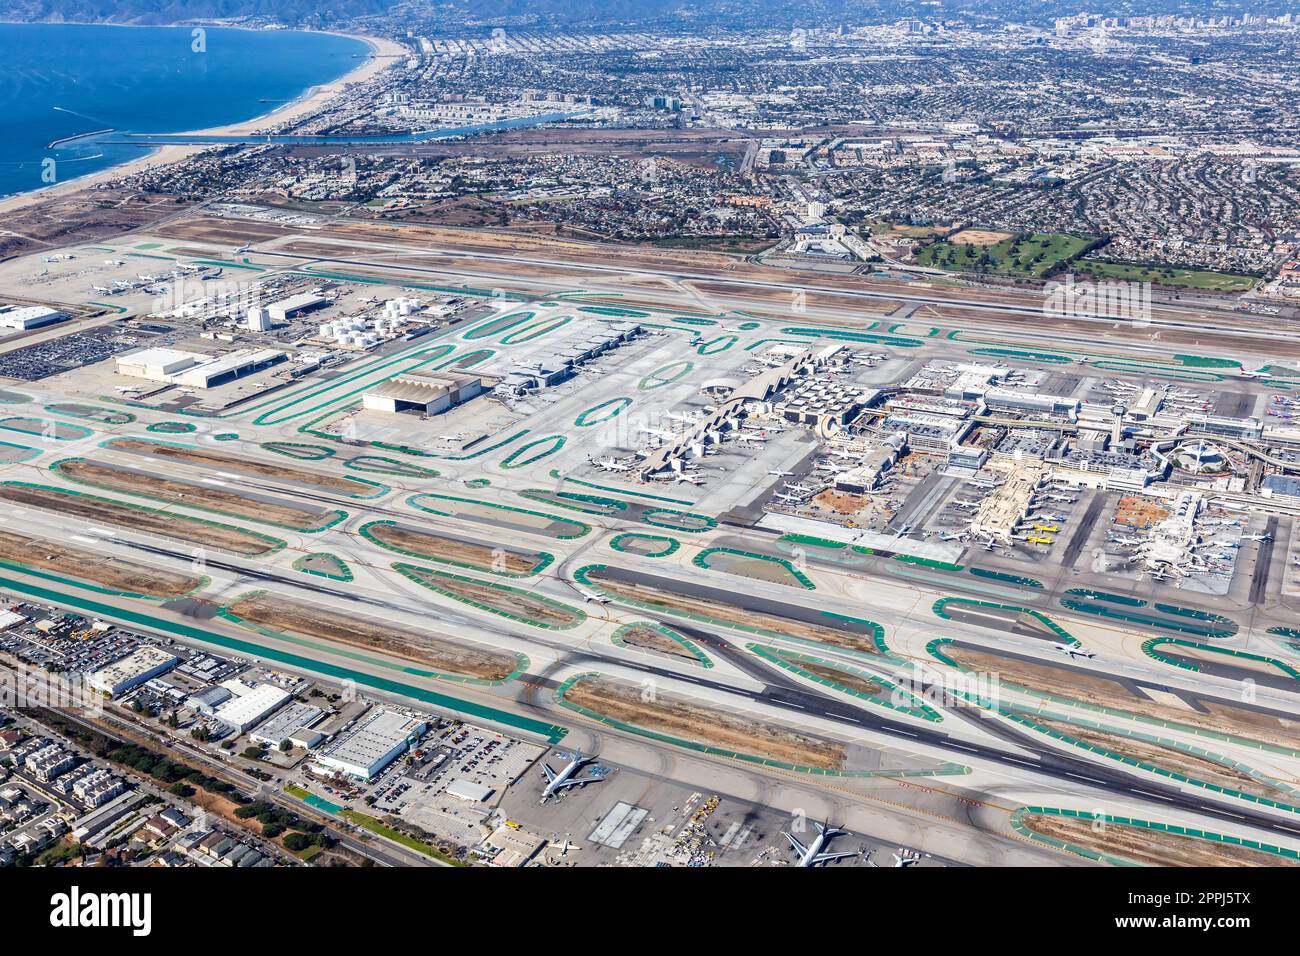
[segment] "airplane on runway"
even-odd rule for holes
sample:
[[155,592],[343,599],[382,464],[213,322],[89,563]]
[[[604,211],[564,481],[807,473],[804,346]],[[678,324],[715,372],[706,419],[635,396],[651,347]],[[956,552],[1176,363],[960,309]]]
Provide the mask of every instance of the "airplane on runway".
[[604,776],[579,777],[575,776],[586,766],[594,761],[595,757],[585,757],[576,752],[571,761],[561,770],[557,772],[544,762],[541,766],[548,782],[542,793],[540,803],[544,804],[551,797],[559,799],[563,791],[572,787],[581,787],[589,784],[603,782]]
[[827,826],[820,823],[814,823],[818,831],[817,837],[807,847],[790,833],[782,831],[782,835],[787,839],[799,857],[797,867],[813,867],[847,858],[860,856],[859,852],[823,852],[833,838],[848,832],[842,829]]
[[1054,648],[1072,659],[1084,658],[1088,659],[1092,659],[1096,658],[1096,653],[1085,650],[1077,646],[1065,644],[1054,644]]
[[1268,533],[1252,533],[1248,534],[1241,534],[1241,541],[1271,541],[1273,538],[1272,534]]
[[771,476],[782,477],[788,477],[795,473],[791,471],[777,470],[768,470],[767,474]]
[[237,255],[251,251],[252,247],[251,243],[247,243],[235,249],[233,254]]

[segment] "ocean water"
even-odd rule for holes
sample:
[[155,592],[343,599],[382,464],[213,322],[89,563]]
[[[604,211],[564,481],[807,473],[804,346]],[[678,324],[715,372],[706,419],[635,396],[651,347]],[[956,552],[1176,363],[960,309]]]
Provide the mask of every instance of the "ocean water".
[[371,51],[367,44],[350,38],[316,33],[205,28],[197,38],[190,27],[143,28],[66,24],[0,24],[0,196],[36,189],[83,176],[139,157],[147,150],[141,145],[115,145],[95,139],[51,147],[58,140],[107,129],[125,133],[173,133],[241,122],[270,112],[317,86],[334,80],[359,66]]

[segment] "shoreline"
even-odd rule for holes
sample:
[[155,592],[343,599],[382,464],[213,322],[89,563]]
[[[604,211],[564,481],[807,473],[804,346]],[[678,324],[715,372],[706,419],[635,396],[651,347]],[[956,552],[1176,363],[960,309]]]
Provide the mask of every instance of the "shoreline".
[[[365,43],[370,49],[370,55],[354,69],[327,83],[308,87],[294,100],[280,104],[270,111],[244,121],[213,128],[175,131],[166,135],[245,135],[262,131],[264,127],[299,118],[319,108],[342,92],[347,85],[368,80],[390,65],[387,58],[409,56],[409,51],[399,43],[383,38],[334,31],[304,30],[291,32],[315,33],[344,37]],[[43,188],[17,193],[0,199],[0,214],[11,213],[45,200],[64,198],[106,181],[173,164],[212,147],[208,145],[167,145],[146,150],[138,158]],[[183,28],[193,24],[172,24],[171,27]],[[141,25],[121,24],[127,27],[141,28]],[[252,29],[222,26],[223,29]],[[93,24],[107,26],[120,26],[116,24]]]

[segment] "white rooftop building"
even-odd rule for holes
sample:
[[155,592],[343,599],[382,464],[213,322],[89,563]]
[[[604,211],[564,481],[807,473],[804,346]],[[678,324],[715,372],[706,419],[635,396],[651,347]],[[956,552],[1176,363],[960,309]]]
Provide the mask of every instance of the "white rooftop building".
[[255,726],[290,699],[290,694],[270,684],[262,684],[247,693],[233,698],[217,708],[214,715],[216,719],[241,733]]
[[116,697],[175,667],[181,660],[157,647],[143,646],[124,658],[90,673],[86,677],[86,684],[112,697]]
[[368,780],[380,773],[391,762],[407,750],[411,742],[423,734],[427,726],[425,720],[397,711],[379,707],[371,711],[359,725],[330,743],[317,754],[316,764],[327,772],[338,772],[357,779]]
[[22,306],[16,307],[0,308],[0,329],[27,330],[38,328],[65,320],[67,316],[62,312],[43,306]]
[[285,358],[285,352],[273,349],[244,349],[217,356],[188,352],[167,348],[151,348],[118,357],[116,363],[118,374],[152,381],[205,389],[214,387],[232,379],[263,369]]

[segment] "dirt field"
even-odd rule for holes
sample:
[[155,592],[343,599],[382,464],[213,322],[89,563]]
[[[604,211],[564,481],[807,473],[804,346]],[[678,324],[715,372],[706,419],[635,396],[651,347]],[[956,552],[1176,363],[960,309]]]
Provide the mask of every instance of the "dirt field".
[[256,499],[218,487],[125,470],[112,465],[86,460],[69,460],[60,464],[57,470],[72,479],[110,490],[145,496],[180,505],[216,511],[252,521],[272,523],[308,532],[318,530],[330,524],[338,514],[327,509],[298,507],[287,502]]
[[406,573],[436,589],[449,592],[455,596],[484,606],[503,614],[524,617],[537,622],[557,627],[569,627],[581,622],[586,617],[583,612],[545,601],[540,598],[515,590],[507,590],[495,585],[439,575],[409,567]]
[[657,629],[646,625],[634,624],[620,630],[618,637],[630,647],[637,648],[694,661],[696,657],[683,645],[667,636]]
[[1210,663],[1248,674],[1265,674],[1273,676],[1288,676],[1285,671],[1266,661],[1255,660],[1250,658],[1222,654],[1212,649],[1206,650],[1178,644],[1164,644],[1155,646],[1155,652],[1162,656],[1199,662]]
[[646,729],[741,753],[798,765],[828,769],[842,769],[845,757],[843,745],[790,728],[739,715],[722,709],[669,696],[661,692],[654,702],[643,702],[641,687],[607,678],[586,676],[575,683],[566,694],[567,700],[601,714]]
[[880,654],[876,644],[870,636],[756,612],[750,612],[723,602],[602,577],[599,572],[592,572],[589,577],[610,593],[624,596],[670,611],[682,611],[703,615],[722,621],[872,654]]
[[1266,785],[1244,773],[1210,760],[1175,749],[1062,721],[1035,716],[1033,721],[1088,743],[1201,781],[1215,784],[1253,795],[1288,802],[1300,801],[1296,794]]
[[492,681],[503,681],[517,668],[518,662],[514,654],[457,642],[387,622],[374,621],[340,613],[337,609],[311,605],[273,594],[263,593],[245,596],[227,607],[228,612],[246,621],[274,631],[322,639],[402,658],[425,666],[442,673]]
[[181,597],[199,587],[202,582],[200,578],[156,569],[50,540],[10,531],[0,534],[0,558],[25,566],[88,581],[109,589],[163,598]]
[[542,555],[536,552],[518,551],[499,546],[495,548],[464,541],[426,529],[418,529],[407,525],[378,523],[368,528],[368,533],[383,543],[407,553],[429,558],[470,564],[485,570],[494,570],[494,562],[499,562],[495,570],[521,574],[530,573],[542,559]]
[[322,490],[348,495],[370,495],[376,491],[375,487],[349,478],[330,475],[297,467],[266,462],[211,450],[164,444],[141,439],[122,438],[111,441],[107,447],[198,467],[244,473],[305,484]]
[[1116,524],[1145,531],[1168,516],[1168,511],[1158,499],[1141,496],[1128,495],[1121,498],[1116,506],[1114,520]]
[[179,201],[169,196],[149,196],[118,190],[88,190],[52,199],[5,214],[4,230],[0,235],[0,258],[9,258],[43,249],[96,240],[106,240],[146,225],[177,211]]
[[948,242],[960,244],[968,244],[976,246],[991,246],[1013,237],[1012,233],[975,229],[965,229],[948,237]]
[[881,684],[862,676],[826,665],[816,663],[803,659],[790,661],[800,668],[816,675],[822,678],[863,694],[871,696],[878,695],[886,692],[886,688]]
[[1242,847],[1221,844],[1212,841],[1107,822],[1099,832],[1094,831],[1092,819],[1033,814],[1026,814],[1021,821],[1035,832],[1083,847],[1121,857],[1149,866],[1211,866],[1218,867],[1241,866],[1296,866],[1298,861],[1282,856]]
[[211,547],[250,557],[266,554],[276,549],[278,542],[232,527],[219,525],[147,508],[134,508],[109,500],[88,495],[38,487],[0,484],[0,499],[20,506],[48,510],[93,522],[103,522],[137,532],[156,535],[180,542],[191,547]]
[[1064,696],[1095,705],[1132,712],[1158,720],[1165,720],[1236,735],[1289,749],[1297,747],[1300,740],[1300,720],[1284,719],[1206,698],[1199,699],[1208,713],[1142,699],[1132,694],[1118,682],[1080,670],[1019,660],[958,645],[945,645],[943,653],[970,670],[998,674],[1001,680],[1023,686],[1035,692]]
[[815,505],[838,514],[849,515],[858,514],[871,504],[871,499],[863,495],[827,490],[815,496],[812,500]]

